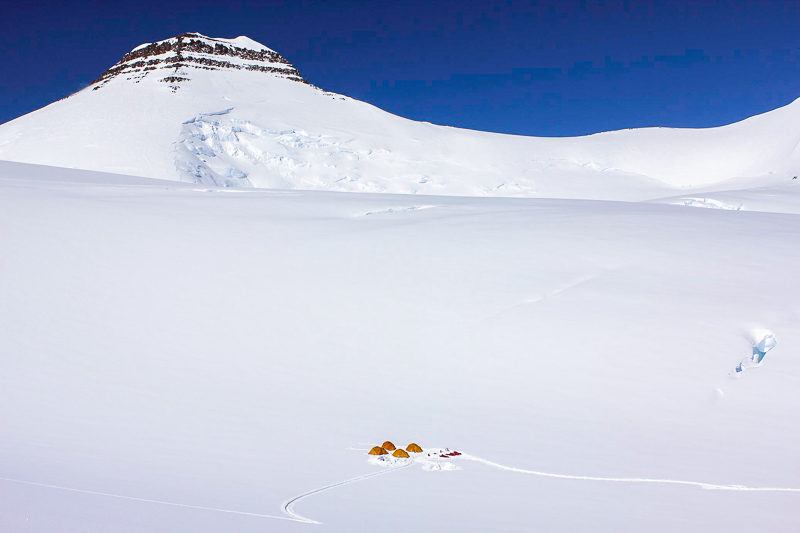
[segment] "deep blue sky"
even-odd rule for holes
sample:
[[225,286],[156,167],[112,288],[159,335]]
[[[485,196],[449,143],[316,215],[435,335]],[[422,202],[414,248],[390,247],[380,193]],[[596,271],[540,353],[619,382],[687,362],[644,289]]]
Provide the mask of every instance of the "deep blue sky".
[[314,85],[358,98],[405,117],[461,127],[530,135],[562,136],[641,126],[705,127],[729,123],[785,105],[800,96],[800,0],[689,0],[461,1],[340,1],[270,2],[186,0],[119,2],[76,1],[48,2],[0,0],[0,122],[4,122],[79,90],[136,45],[194,30],[216,38],[246,35],[284,54]]

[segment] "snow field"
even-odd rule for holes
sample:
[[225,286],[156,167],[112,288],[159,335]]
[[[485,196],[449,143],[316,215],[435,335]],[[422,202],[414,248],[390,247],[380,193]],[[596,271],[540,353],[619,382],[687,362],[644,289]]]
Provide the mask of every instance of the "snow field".
[[[683,485],[616,483],[525,475],[481,463],[450,461],[462,470],[430,474],[420,465],[323,491],[295,502],[292,511],[322,525],[203,510],[198,507],[290,518],[281,511],[288,497],[381,471],[349,446],[382,435],[413,435],[421,443],[440,442],[506,468],[584,478],[679,480],[722,486],[800,488],[796,441],[799,362],[792,348],[800,342],[796,236],[799,229],[796,214],[687,208],[683,206],[570,200],[406,197],[277,190],[196,189],[196,185],[104,176],[79,171],[3,163],[0,167],[0,322],[4,327],[0,353],[0,477],[139,499],[135,500],[0,481],[0,531],[146,530],[151,531],[288,531],[303,527],[397,531],[461,528],[465,531],[594,530],[639,531],[790,531],[798,527],[797,494],[708,490]],[[779,341],[757,369],[732,380],[730,370],[753,352],[766,329]],[[780,195],[772,208],[790,205]]]

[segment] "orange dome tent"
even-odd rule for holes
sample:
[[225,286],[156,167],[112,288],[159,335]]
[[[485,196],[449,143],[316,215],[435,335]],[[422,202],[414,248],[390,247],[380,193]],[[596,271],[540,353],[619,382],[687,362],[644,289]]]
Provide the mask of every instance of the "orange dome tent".
[[392,455],[395,457],[402,458],[408,458],[410,457],[406,451],[402,449],[396,449]]
[[418,445],[414,443],[410,443],[405,449],[409,452],[417,453],[421,453],[423,452],[422,448]]
[[382,448],[388,451],[393,451],[397,448],[395,446],[392,442],[388,441],[386,441],[382,444]]
[[383,448],[378,446],[374,446],[368,453],[368,454],[373,455],[386,455],[389,453]]

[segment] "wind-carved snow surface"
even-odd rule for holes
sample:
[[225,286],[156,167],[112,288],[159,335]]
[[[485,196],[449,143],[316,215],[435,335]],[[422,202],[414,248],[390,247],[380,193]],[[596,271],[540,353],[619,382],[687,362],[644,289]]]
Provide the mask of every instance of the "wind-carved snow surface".
[[772,333],[763,333],[759,340],[754,343],[751,356],[745,358],[735,367],[733,376],[739,375],[749,368],[757,367],[761,365],[767,353],[777,345],[777,341]]

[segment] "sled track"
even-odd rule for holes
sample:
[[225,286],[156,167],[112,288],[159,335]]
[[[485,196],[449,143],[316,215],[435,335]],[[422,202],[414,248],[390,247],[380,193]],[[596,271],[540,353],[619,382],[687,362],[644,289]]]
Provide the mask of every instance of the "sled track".
[[218,512],[248,516],[263,518],[269,518],[297,522],[305,522],[307,521],[288,517],[261,514],[234,510],[215,508],[156,500],[115,494],[74,488],[7,478],[0,477],[0,480],[5,481],[29,485],[49,488],[81,493],[123,499],[163,505]]
[[800,488],[749,487],[741,485],[723,485],[701,482],[663,479],[598,477],[557,474],[511,467],[466,454],[462,454],[463,458],[502,470],[519,473],[551,478],[572,480],[629,483],[662,484],[693,486],[708,490],[714,490],[748,492],[800,492]]
[[322,523],[301,516],[292,510],[293,505],[301,499],[333,488],[367,479],[373,477],[386,474],[412,466],[413,462],[397,467],[393,467],[386,470],[375,472],[325,486],[294,497],[283,504],[283,512],[290,516],[292,520],[305,523],[320,524]]
[[260,518],[268,518],[308,524],[321,524],[321,522],[306,518],[292,511],[292,506],[301,499],[330,489],[385,474],[411,466],[410,463],[401,466],[360,476],[325,486],[294,497],[283,504],[282,509],[288,516],[280,516],[217,508],[157,500],[123,495],[55,485],[0,477],[0,481],[4,481],[86,494],[116,498],[162,505],[248,516]]
[[[279,516],[187,504],[122,495],[8,478],[0,477],[0,481],[3,481],[93,495],[192,509],[287,521],[308,524],[318,524],[322,523],[302,516],[293,511],[293,506],[301,499],[338,487],[410,467],[415,463],[410,463],[359,476],[343,481],[324,486],[291,498],[282,505],[282,511],[288,516]],[[800,488],[760,487],[749,487],[741,485],[724,485],[701,482],[665,479],[600,477],[559,474],[511,467],[467,454],[462,454],[459,458],[479,463],[501,470],[549,478],[570,480],[624,483],[659,484],[693,486],[708,490],[744,492],[783,492],[800,493]]]

